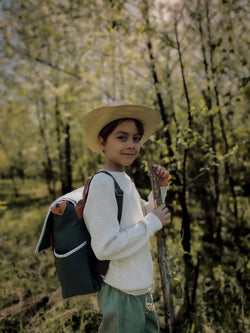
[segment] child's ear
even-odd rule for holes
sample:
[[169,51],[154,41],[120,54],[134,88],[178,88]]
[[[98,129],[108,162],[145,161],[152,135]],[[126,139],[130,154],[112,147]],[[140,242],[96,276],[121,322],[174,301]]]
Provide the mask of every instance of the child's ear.
[[105,149],[105,142],[103,138],[102,137],[98,137],[98,143],[100,148],[104,153]]

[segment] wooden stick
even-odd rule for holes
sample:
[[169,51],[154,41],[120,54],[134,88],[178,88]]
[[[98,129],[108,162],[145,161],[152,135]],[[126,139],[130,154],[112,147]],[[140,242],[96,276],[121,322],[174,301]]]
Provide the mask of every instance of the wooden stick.
[[[165,326],[166,332],[173,333],[174,331],[174,323],[175,319],[173,301],[171,290],[170,276],[166,253],[166,236],[163,228],[156,233],[157,243],[157,254],[160,271],[163,297],[164,306],[165,322]],[[147,163],[149,176],[150,178],[151,184],[154,200],[155,208],[163,204],[158,177],[153,166],[149,163]]]

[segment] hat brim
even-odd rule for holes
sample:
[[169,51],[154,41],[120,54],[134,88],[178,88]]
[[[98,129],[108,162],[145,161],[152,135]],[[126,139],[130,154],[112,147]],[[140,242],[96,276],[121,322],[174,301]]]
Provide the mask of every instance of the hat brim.
[[104,126],[115,120],[126,118],[136,119],[140,121],[144,128],[144,134],[141,141],[142,144],[152,135],[159,126],[161,122],[160,114],[156,111],[150,108],[144,106],[128,104],[129,105],[105,106],[101,107],[93,110],[84,116],[83,125],[84,138],[86,143],[90,149],[96,152],[101,152],[98,142],[98,135]]

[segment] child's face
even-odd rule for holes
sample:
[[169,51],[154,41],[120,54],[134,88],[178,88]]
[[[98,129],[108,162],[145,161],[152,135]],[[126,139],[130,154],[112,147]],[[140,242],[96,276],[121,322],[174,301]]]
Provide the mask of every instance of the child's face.
[[138,132],[135,122],[132,120],[126,120],[118,125],[110,134],[105,142],[102,137],[99,137],[99,143],[100,147],[105,154],[106,158],[104,166],[106,169],[114,171],[124,171],[125,167],[131,165],[138,155],[140,150],[140,144],[141,136]]

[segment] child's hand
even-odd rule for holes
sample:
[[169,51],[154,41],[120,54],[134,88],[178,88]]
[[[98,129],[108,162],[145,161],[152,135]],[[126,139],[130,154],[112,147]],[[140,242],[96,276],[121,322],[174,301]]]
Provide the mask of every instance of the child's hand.
[[159,178],[159,182],[160,186],[167,186],[169,181],[170,175],[168,171],[163,167],[159,165],[153,165],[154,170],[155,168],[156,174],[157,174]]
[[170,212],[169,214],[168,209],[163,203],[162,205],[153,210],[152,213],[156,215],[160,220],[162,224],[162,226],[165,226],[171,222],[170,219]]

